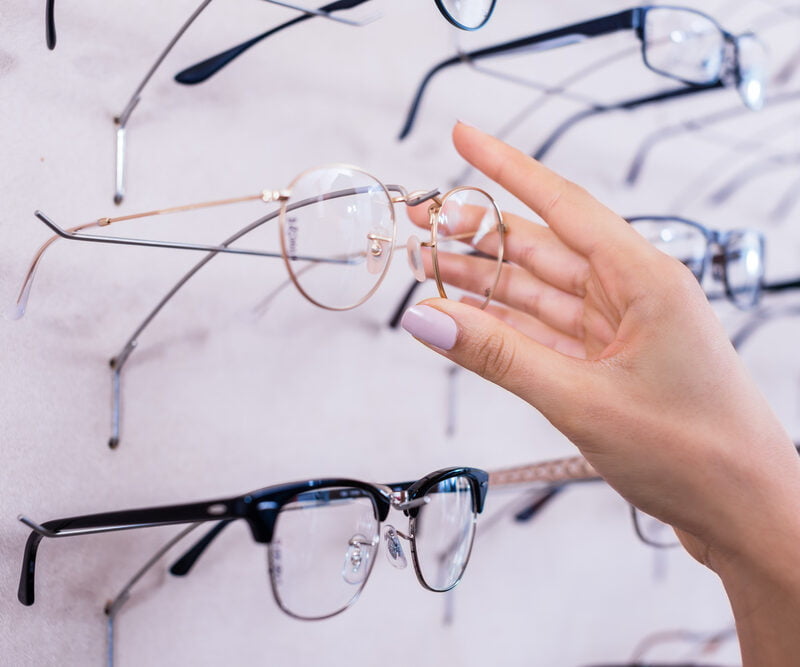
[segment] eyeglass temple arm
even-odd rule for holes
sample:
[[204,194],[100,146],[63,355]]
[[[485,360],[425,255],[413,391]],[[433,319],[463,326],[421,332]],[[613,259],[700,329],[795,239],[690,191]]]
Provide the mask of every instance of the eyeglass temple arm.
[[359,22],[334,16],[332,13],[358,6],[369,0],[337,0],[339,1],[325,5],[314,11],[304,10],[306,13],[268,30],[244,42],[182,70],[175,75],[174,80],[182,84],[191,85],[200,83],[208,79],[242,54],[263,40],[291,26],[316,16],[322,16],[330,19],[357,26],[364,25],[371,21]]
[[[120,443],[121,395],[121,374],[126,361],[137,345],[139,337],[163,308],[189,280],[222,250],[213,249],[179,279],[140,323],[123,346],[119,353],[110,360],[112,375],[112,418],[111,433],[108,444],[114,450]],[[231,244],[262,225],[278,217],[280,213],[276,211],[256,220],[224,240],[217,248],[226,248]],[[324,200],[357,194],[369,190],[368,185],[360,188],[351,188],[337,191],[323,195]],[[287,212],[318,202],[319,198],[313,197],[284,205]],[[322,261],[332,263],[350,263],[349,259],[305,258],[314,261]]]
[[234,519],[244,516],[238,497],[188,504],[112,512],[51,520],[39,525],[21,514],[17,519],[32,529],[26,543],[18,591],[18,599],[24,605],[28,606],[34,603],[35,564],[39,544],[43,538],[60,538],[79,535],[85,535],[175,524],[202,522],[223,519]]
[[655,94],[632,99],[613,104],[598,106],[578,112],[569,117],[556,127],[542,144],[530,153],[535,159],[542,160],[553,147],[566,133],[583,120],[609,112],[624,110],[634,110],[642,106],[654,103],[658,103],[721,88],[726,85],[721,81],[708,85],[687,85],[680,88],[663,91]]
[[591,37],[612,33],[620,30],[638,27],[642,8],[634,8],[588,21],[577,23],[541,33],[456,55],[437,64],[425,74],[414,96],[398,139],[402,140],[406,138],[413,128],[423,94],[433,77],[442,70],[458,64],[536,47],[536,51],[548,50],[576,43]]
[[46,42],[47,48],[52,51],[55,48],[57,39],[54,15],[54,0],[46,0],[45,20]]
[[748,182],[755,178],[763,175],[769,171],[794,166],[800,162],[800,153],[785,153],[766,157],[748,165],[735,174],[707,198],[710,204],[719,205],[725,202]]
[[596,479],[600,477],[598,473],[583,456],[575,456],[555,460],[495,470],[489,473],[489,481],[490,489],[494,487],[535,482],[564,482],[574,480],[581,480]]
[[[658,143],[675,137],[684,134],[703,130],[712,125],[752,113],[747,107],[738,104],[734,107],[686,120],[669,127],[659,128],[641,141],[634,157],[631,161],[625,180],[628,185],[634,185],[638,179],[648,156]],[[768,108],[794,101],[800,98],[800,91],[792,91],[770,96]]]

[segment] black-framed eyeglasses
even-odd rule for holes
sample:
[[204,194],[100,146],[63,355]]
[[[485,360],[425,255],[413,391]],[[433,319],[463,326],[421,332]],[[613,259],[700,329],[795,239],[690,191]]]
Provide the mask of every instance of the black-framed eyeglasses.
[[641,43],[641,52],[645,66],[656,73],[679,81],[689,86],[735,85],[744,103],[754,111],[763,107],[767,65],[765,48],[753,33],[734,35],[723,29],[715,19],[704,13],[685,6],[651,6],[638,7],[457,55],[437,64],[426,73],[415,94],[399,138],[404,139],[411,131],[424,93],[433,76],[444,69],[467,62],[515,52],[547,50],[580,42],[586,39],[625,30],[634,30]]
[[[268,487],[239,496],[187,504],[119,511],[51,520],[39,525],[21,516],[20,520],[33,529],[26,543],[17,599],[26,606],[34,603],[35,566],[38,547],[43,538],[54,538],[169,525],[245,520],[256,543],[266,544],[270,583],[276,603],[287,615],[306,620],[327,618],[346,610],[358,597],[370,573],[383,539],[391,562],[403,568],[407,562],[402,540],[409,544],[415,573],[420,584],[429,591],[444,592],[458,585],[469,559],[475,532],[476,517],[483,509],[489,482],[489,474],[477,468],[457,467],[440,469],[416,481],[379,485],[348,479],[316,479]],[[388,524],[380,531],[392,507],[408,516],[408,527],[401,531]]]

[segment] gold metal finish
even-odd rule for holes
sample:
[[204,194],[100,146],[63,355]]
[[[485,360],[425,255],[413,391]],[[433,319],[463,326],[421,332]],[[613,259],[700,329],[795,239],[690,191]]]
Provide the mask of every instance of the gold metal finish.
[[263,199],[263,194],[255,195],[192,204],[132,214],[124,216],[102,218],[97,221],[100,226],[104,226],[116,222],[181,212],[232,204]]
[[560,459],[502,469],[489,472],[489,483],[491,487],[539,482],[563,482],[572,480],[595,479],[600,477],[597,472],[582,455]]

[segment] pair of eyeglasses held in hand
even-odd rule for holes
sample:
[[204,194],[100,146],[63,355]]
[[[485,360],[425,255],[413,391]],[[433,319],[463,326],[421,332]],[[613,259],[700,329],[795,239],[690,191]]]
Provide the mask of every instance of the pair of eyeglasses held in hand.
[[[400,185],[386,185],[358,167],[338,164],[308,170],[293,180],[285,190],[266,190],[258,194],[100,219],[68,228],[61,227],[40,210],[35,216],[55,232],[37,251],[23,281],[12,317],[18,318],[24,314],[36,271],[46,249],[59,238],[96,243],[151,247],[282,258],[292,281],[300,293],[313,304],[329,310],[347,310],[361,305],[376,291],[386,274],[395,249],[406,248],[411,272],[420,283],[431,273],[435,278],[440,297],[448,296],[439,271],[439,253],[465,253],[482,244],[491,244],[493,269],[481,292],[484,308],[491,299],[502,269],[505,228],[500,210],[492,197],[481,189],[466,186],[454,188],[441,196],[438,190],[408,192]],[[213,245],[89,234],[85,230],[128,221],[258,200],[279,203],[279,209],[254,221],[218,245]],[[429,201],[429,238],[423,241],[413,234],[403,246],[396,246],[397,224],[394,205],[400,203],[415,206]],[[277,219],[280,252],[251,248],[241,248],[232,244],[269,222]],[[427,271],[425,256],[430,255]]]
[[399,137],[403,140],[411,131],[424,93],[432,78],[439,72],[453,66],[505,54],[548,50],[581,42],[587,39],[626,30],[634,30],[641,43],[642,58],[646,67],[657,74],[679,81],[689,86],[704,89],[718,84],[736,86],[745,105],[754,110],[760,109],[764,102],[767,62],[766,49],[752,32],[735,36],[723,29],[716,20],[704,13],[691,8],[675,6],[642,6],[604,16],[457,55],[438,63],[425,74],[415,94]]
[[[333,165],[305,171],[284,190],[268,190],[256,195],[106,218],[63,229],[41,211],[36,216],[56,233],[37,250],[9,316],[16,320],[25,313],[34,277],[45,251],[59,238],[99,243],[205,251],[204,256],[175,283],[140,323],[110,363],[112,378],[112,406],[110,448],[117,448],[120,438],[122,371],[144,330],[187,282],[211,260],[223,253],[283,258],[290,280],[311,303],[330,310],[345,310],[361,304],[376,291],[387,272],[394,250],[405,248],[416,281],[433,276],[440,296],[448,296],[438,267],[442,257],[473,252],[477,247],[483,254],[486,281],[479,293],[485,307],[491,299],[502,269],[505,228],[499,208],[491,196],[478,188],[458,187],[441,196],[438,190],[410,192],[397,185],[385,185],[360,169],[344,165]],[[207,245],[88,234],[85,230],[146,218],[259,200],[278,203],[280,207],[248,224],[216,245]],[[428,239],[422,242],[413,234],[404,246],[397,246],[394,204],[417,205],[428,202]],[[272,221],[277,221],[280,251],[238,247],[237,242]]]

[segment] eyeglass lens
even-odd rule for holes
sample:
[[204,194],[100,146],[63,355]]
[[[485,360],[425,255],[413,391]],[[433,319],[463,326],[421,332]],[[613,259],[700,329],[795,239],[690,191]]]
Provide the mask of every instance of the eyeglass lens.
[[[497,233],[500,218],[492,200],[482,191],[472,188],[459,188],[447,194],[443,200],[435,222],[436,236],[436,256],[440,267],[457,265],[458,259],[454,255],[474,254],[475,249],[482,250],[491,256],[480,263],[480,268],[473,271],[474,284],[470,287],[472,292],[488,301],[491,297],[502,265],[499,249],[499,240]],[[447,282],[446,274],[442,274],[442,282]]]
[[284,205],[281,214],[281,238],[290,274],[299,288],[309,300],[325,308],[340,310],[354,307],[370,296],[378,286],[390,262],[395,232],[395,220],[391,198],[383,185],[369,174],[346,166],[334,166],[305,172],[290,185],[289,204],[308,201],[305,205],[290,210]]
[[428,503],[420,507],[414,526],[414,539],[415,559],[419,575],[428,587],[437,591],[445,591],[456,585],[461,577],[468,561],[474,535],[476,514],[474,493],[469,479],[462,475],[441,481],[426,494],[430,499]]
[[439,6],[447,18],[463,29],[474,30],[482,26],[488,19],[492,12],[496,0],[439,0]]
[[269,572],[275,598],[282,609],[291,615],[304,619],[318,619],[333,615],[347,608],[358,596],[371,570],[378,547],[379,526],[377,510],[371,497],[359,489],[335,488],[317,492],[310,492],[298,495],[282,507],[277,517],[272,541],[269,546]]
[[762,239],[761,234],[753,230],[735,230],[730,233],[726,240],[724,248],[725,258],[725,278],[729,296],[739,308],[746,309],[753,307],[757,303],[764,273]]
[[752,110],[758,110],[763,107],[765,99],[765,85],[768,69],[768,56],[767,51],[763,43],[753,35],[742,35],[737,40],[737,51],[739,66],[739,72],[738,91],[743,102]]
[[701,228],[676,220],[652,220],[644,219],[631,221],[631,226],[646,238],[650,243],[663,252],[677,259],[689,268],[698,280],[702,280],[705,266],[707,251],[707,239]]
[[650,68],[660,73],[691,83],[700,85],[713,83],[719,79],[725,54],[725,40],[721,29],[709,18],[699,13],[688,10],[668,8],[649,8],[645,14],[643,47],[645,61]]

